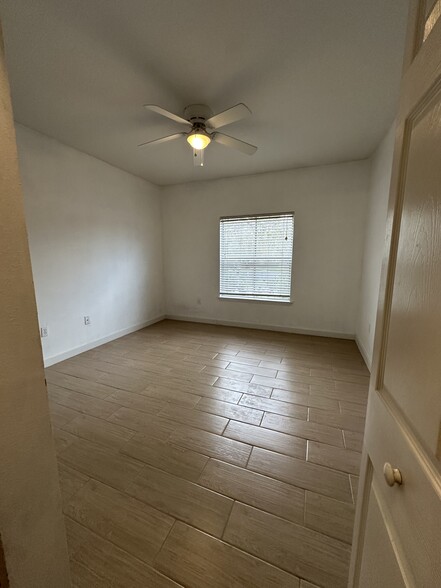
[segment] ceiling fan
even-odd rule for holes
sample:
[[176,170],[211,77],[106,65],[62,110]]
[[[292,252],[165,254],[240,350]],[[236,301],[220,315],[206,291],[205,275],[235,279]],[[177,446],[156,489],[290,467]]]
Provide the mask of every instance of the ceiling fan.
[[249,108],[242,102],[224,111],[215,115],[208,106],[196,104],[187,106],[184,110],[183,117],[173,113],[157,105],[145,104],[145,108],[186,126],[187,130],[143,143],[139,147],[167,142],[184,137],[193,149],[193,160],[195,166],[204,166],[204,149],[213,141],[240,151],[251,156],[257,151],[257,147],[223,133],[218,132],[218,129],[251,115]]

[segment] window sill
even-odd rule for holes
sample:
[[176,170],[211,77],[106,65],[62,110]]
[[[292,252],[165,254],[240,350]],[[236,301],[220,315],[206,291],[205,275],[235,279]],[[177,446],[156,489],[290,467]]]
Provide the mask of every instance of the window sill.
[[260,303],[282,305],[291,305],[293,304],[292,300],[282,300],[272,299],[274,300],[266,299],[261,299],[241,297],[225,296],[219,295],[218,298],[220,300],[233,301],[235,302]]

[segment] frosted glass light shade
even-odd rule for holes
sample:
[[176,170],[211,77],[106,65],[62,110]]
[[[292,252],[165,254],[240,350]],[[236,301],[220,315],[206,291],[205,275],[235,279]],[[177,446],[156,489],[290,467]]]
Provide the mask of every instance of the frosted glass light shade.
[[194,132],[187,136],[187,140],[192,147],[197,150],[202,150],[206,148],[210,144],[211,140],[208,134]]

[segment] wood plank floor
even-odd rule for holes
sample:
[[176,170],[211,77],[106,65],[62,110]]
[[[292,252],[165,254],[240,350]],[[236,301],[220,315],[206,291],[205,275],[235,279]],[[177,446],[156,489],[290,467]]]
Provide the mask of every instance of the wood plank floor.
[[369,375],[354,342],[350,341],[168,321],[162,322],[50,367],[46,371],[53,430],[57,448],[61,490],[67,529],[74,587],[241,588],[253,587],[342,588],[346,587]]

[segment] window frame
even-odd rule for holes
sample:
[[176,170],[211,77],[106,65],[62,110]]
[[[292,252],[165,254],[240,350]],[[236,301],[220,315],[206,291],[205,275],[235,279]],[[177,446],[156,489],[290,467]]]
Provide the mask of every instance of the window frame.
[[[217,295],[218,300],[245,303],[272,304],[279,305],[293,305],[294,277],[294,250],[295,228],[295,212],[291,210],[292,211],[283,211],[267,213],[252,214],[232,215],[222,216],[218,218],[218,237],[217,241],[218,247],[217,255],[218,263],[218,297]],[[293,225],[293,239],[291,257],[291,268],[290,291],[290,296],[289,300],[267,300],[255,298],[250,298],[240,297],[236,298],[231,296],[222,296],[220,292],[221,280],[220,254],[221,224],[221,220],[249,218],[272,217],[277,217],[282,215],[292,215]]]

